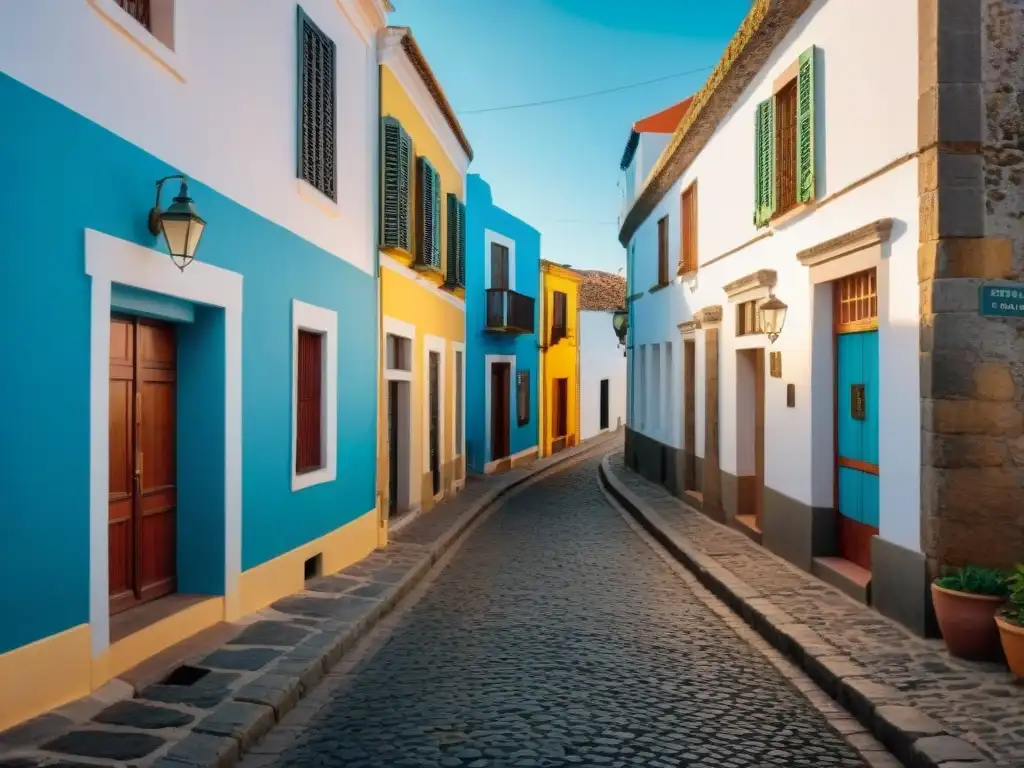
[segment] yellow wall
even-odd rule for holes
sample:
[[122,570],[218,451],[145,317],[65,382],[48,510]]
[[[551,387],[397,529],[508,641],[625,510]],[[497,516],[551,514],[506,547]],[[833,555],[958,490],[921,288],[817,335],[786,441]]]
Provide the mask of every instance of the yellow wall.
[[[541,456],[550,455],[553,436],[553,383],[555,379],[568,378],[567,431],[568,435],[567,446],[577,444],[579,439],[579,317],[578,304],[580,277],[577,273],[547,263],[542,268],[542,288],[543,292],[542,321],[544,349],[542,359],[542,376],[543,386],[539,402],[542,419],[543,438],[541,448]],[[567,337],[554,345],[550,345],[554,298],[556,290],[567,294]]]
[[[399,270],[383,267],[380,271],[382,317],[397,320],[415,327],[415,337],[412,347],[412,377],[409,385],[411,441],[408,456],[417,487],[410,490],[411,505],[426,510],[435,504],[428,455],[425,451],[425,416],[429,407],[428,390],[427,335],[444,339],[442,423],[442,494],[452,491],[465,476],[465,450],[456,456],[454,442],[455,418],[462,419],[462,414],[456,414],[455,343],[465,344],[464,289],[443,289],[444,275],[410,268],[415,255],[388,248],[384,253],[399,262]],[[392,71],[386,65],[381,67],[381,116],[397,118],[412,140],[414,156],[426,156],[440,176],[442,191],[441,230],[440,237],[443,269],[447,267],[447,194],[452,193],[464,201],[464,178],[449,158],[424,116],[420,114]],[[386,334],[381,332],[381,380],[379,404],[378,498],[385,509],[389,498],[387,387],[383,369],[386,364]],[[416,220],[414,160],[411,209],[413,241],[415,245]],[[463,377],[466,363],[463,346]],[[404,476],[407,470],[400,466],[399,473]]]

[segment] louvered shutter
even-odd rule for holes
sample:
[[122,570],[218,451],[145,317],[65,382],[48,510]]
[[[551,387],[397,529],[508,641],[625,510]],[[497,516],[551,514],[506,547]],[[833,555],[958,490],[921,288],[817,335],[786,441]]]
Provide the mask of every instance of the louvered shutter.
[[458,285],[459,211],[459,202],[457,196],[451,192],[446,194],[446,220],[447,224],[445,282],[450,285]]
[[458,250],[457,263],[458,285],[462,287],[466,286],[466,277],[465,273],[466,263],[466,204],[460,201],[458,203]]
[[382,121],[381,151],[382,155],[381,170],[381,248],[396,248],[410,252],[410,165],[412,152],[411,139],[396,118],[384,117]]
[[434,250],[436,220],[434,216],[434,189],[435,175],[433,167],[427,158],[421,156],[417,160],[417,241],[417,262],[423,266],[435,267]]
[[441,258],[441,239],[442,195],[440,174],[434,169],[432,188],[433,194],[431,215],[433,222],[433,232],[432,265],[440,271],[442,267]]
[[815,169],[814,106],[814,85],[815,49],[813,46],[799,56],[797,91],[797,201],[804,204],[815,199],[816,189]]
[[774,108],[773,99],[762,101],[758,106],[756,112],[755,141],[755,200],[754,223],[756,227],[763,227],[769,222],[774,211]]
[[334,42],[322,32],[299,7],[298,12],[298,65],[299,69],[298,140],[298,175],[333,201],[337,201],[336,180],[336,134],[335,117],[336,105],[335,86],[335,70],[336,50]]

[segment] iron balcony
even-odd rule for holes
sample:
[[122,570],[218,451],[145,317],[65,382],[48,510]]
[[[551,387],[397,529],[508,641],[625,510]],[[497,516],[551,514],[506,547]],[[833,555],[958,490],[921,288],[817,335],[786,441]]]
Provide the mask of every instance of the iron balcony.
[[487,297],[486,306],[486,330],[514,334],[532,334],[535,330],[535,299],[508,289],[494,288],[486,290]]

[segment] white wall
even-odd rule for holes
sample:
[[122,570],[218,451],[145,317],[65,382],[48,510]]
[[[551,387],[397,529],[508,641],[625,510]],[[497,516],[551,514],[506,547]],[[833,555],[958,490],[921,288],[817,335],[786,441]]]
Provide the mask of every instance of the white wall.
[[177,167],[195,179],[368,272],[372,272],[376,224],[371,193],[378,131],[375,31],[386,22],[378,0],[301,0],[298,4],[337,45],[337,132],[338,200],[336,204],[296,178],[297,28],[295,0],[154,0],[154,7],[173,7],[173,50],[159,42],[110,0],[14,0],[0,5],[0,70]]
[[612,325],[612,313],[603,311],[581,311],[579,336],[581,439],[585,440],[600,433],[600,396],[601,380],[609,379],[609,392],[608,429],[615,430],[620,420],[626,423],[626,360]]
[[[669,422],[682,425],[682,386],[682,360],[678,325],[707,305],[723,305],[723,321],[720,333],[720,459],[722,471],[737,473],[738,455],[735,400],[737,349],[764,346],[783,353],[783,378],[768,378],[766,385],[766,484],[803,503],[832,506],[832,469],[824,474],[821,446],[831,458],[831,424],[821,426],[822,404],[833,401],[831,386],[822,386],[811,396],[812,361],[819,381],[829,371],[830,359],[812,356],[811,337],[822,334],[821,304],[814,323],[814,276],[795,259],[796,252],[882,218],[894,218],[893,232],[879,267],[880,370],[885,379],[880,402],[881,536],[907,547],[919,550],[919,406],[917,244],[917,167],[915,159],[783,225],[756,230],[753,225],[754,112],[758,103],[772,95],[773,83],[808,46],[819,47],[816,75],[817,197],[820,201],[917,148],[917,4],[874,0],[817,0],[771,57],[694,162],[635,233],[633,292],[645,290],[657,283],[657,220],[668,214],[671,258],[675,260],[680,248],[680,193],[698,179],[698,252],[700,268],[693,288],[678,281],[634,303],[634,346],[673,343],[673,361],[669,384]],[[766,267],[779,273],[775,294],[790,306],[785,330],[773,346],[764,336],[735,337],[735,306],[728,301],[723,285]],[[697,331],[697,455],[703,455],[704,333]],[[681,427],[665,433],[648,422],[642,432],[680,448]],[[796,408],[786,408],[786,383],[796,385]],[[772,235],[709,264],[768,230]],[[812,404],[819,405],[812,431]]]

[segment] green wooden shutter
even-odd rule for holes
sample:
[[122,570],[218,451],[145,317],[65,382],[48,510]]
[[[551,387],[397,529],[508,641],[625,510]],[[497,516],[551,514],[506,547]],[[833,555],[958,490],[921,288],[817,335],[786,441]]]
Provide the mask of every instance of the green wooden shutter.
[[396,118],[384,117],[382,123],[381,152],[382,156],[381,169],[381,247],[411,251],[410,212],[410,177],[412,150],[411,139]]
[[756,110],[755,153],[755,200],[754,225],[759,228],[768,224],[774,211],[775,203],[774,196],[774,102],[772,98],[759,103]]
[[814,100],[815,47],[813,46],[800,55],[798,64],[797,103],[797,202],[806,203],[815,199],[816,187],[815,175]]
[[440,271],[442,267],[441,258],[441,238],[440,234],[441,227],[442,207],[441,203],[442,197],[440,174],[434,169],[432,191],[433,189],[432,210],[431,214],[433,222],[432,265]]
[[458,203],[458,236],[457,281],[459,286],[465,287],[466,281],[465,275],[466,257],[466,204],[460,201]]
[[416,261],[423,266],[435,268],[435,233],[437,220],[434,215],[435,185],[435,173],[432,165],[427,158],[422,156],[417,159],[417,211],[417,248]]
[[445,276],[445,283],[451,285],[458,285],[459,216],[459,202],[457,196],[452,193],[447,193],[446,197],[447,245]]
[[335,74],[336,48],[334,43],[299,7],[298,12],[298,162],[297,175],[333,201],[337,201],[336,132],[335,118],[336,110],[336,85]]

